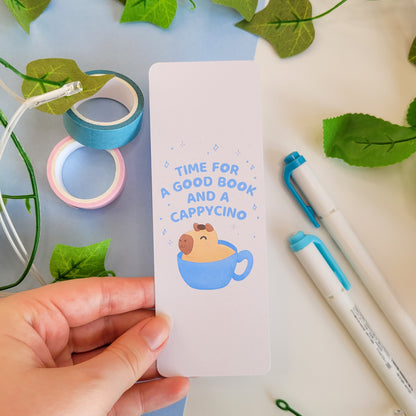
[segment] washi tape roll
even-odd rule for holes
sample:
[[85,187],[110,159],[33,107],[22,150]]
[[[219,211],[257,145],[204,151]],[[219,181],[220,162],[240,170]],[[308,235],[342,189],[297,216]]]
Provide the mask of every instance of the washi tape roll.
[[64,185],[62,172],[64,164],[68,157],[75,151],[84,146],[72,138],[68,136],[56,145],[49,156],[47,166],[47,176],[50,186],[56,195],[63,201],[69,205],[77,208],[90,209],[97,209],[106,206],[115,200],[120,194],[124,187],[126,177],[125,166],[121,153],[118,149],[105,149],[113,157],[115,164],[115,173],[113,182],[106,192],[99,196],[88,199],[77,198],[70,194]]
[[[103,70],[98,70],[86,72],[90,75],[114,74],[114,78],[109,81],[94,95],[84,100],[79,101],[63,115],[63,123],[69,135],[82,144],[89,147],[100,149],[112,149],[120,147],[128,143],[136,137],[141,127],[144,103],[143,93],[140,89],[134,82],[124,75],[115,72]],[[125,106],[128,110],[128,114],[120,119],[108,122],[104,122],[92,120],[81,114],[78,109],[81,103],[96,98],[105,98],[114,100]]]

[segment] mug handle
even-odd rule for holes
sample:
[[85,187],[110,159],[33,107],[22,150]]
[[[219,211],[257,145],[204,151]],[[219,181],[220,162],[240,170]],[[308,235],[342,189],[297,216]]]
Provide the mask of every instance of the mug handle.
[[248,275],[251,271],[253,264],[253,256],[251,252],[247,250],[241,250],[243,251],[237,253],[237,262],[239,263],[244,260],[247,260],[247,265],[245,271],[241,274],[240,275],[235,273],[235,271],[232,278],[237,281],[240,281],[247,277]]

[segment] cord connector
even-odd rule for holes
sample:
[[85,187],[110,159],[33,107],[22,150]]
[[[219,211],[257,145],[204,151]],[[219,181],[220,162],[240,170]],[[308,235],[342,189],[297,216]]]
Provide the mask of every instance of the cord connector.
[[71,96],[76,94],[82,91],[83,89],[82,85],[80,81],[76,81],[66,84],[58,89],[39,95],[31,97],[26,100],[27,106],[30,108],[34,108],[51,101],[67,96]]

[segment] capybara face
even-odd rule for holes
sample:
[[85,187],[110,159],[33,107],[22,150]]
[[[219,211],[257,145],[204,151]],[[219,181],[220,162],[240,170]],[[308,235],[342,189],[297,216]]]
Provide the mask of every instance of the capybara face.
[[232,249],[224,245],[219,244],[217,234],[212,225],[210,224],[201,224],[193,223],[193,230],[187,232],[180,237],[178,245],[183,254],[182,259],[187,261],[200,262],[216,261],[224,258],[234,253]]
[[188,255],[192,253],[197,255],[199,251],[205,252],[210,246],[218,244],[218,238],[216,233],[214,229],[211,224],[201,224],[193,223],[193,230],[190,231],[182,235],[179,240],[179,249],[184,253],[182,254]]

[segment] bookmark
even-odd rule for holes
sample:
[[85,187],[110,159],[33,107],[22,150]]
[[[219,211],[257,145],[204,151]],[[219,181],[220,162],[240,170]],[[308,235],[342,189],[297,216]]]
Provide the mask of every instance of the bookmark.
[[150,106],[154,239],[156,302],[156,311],[170,316],[174,323],[169,341],[158,361],[159,372],[164,375],[207,376],[264,374],[269,368],[269,334],[263,170],[262,125],[259,77],[256,65],[251,62],[193,62],[156,64],[150,71]]

